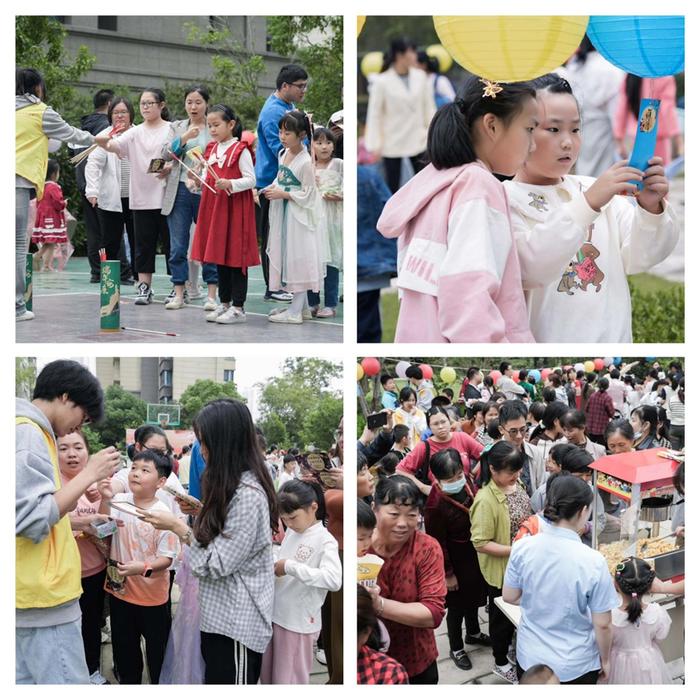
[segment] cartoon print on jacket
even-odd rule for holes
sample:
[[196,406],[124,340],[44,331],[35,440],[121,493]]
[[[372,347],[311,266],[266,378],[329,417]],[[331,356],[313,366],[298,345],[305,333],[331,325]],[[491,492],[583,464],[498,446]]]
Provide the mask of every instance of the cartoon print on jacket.
[[587,239],[576,254],[576,259],[571,261],[564,272],[557,288],[557,292],[564,292],[568,295],[574,295],[573,290],[578,288],[585,292],[591,284],[595,286],[596,293],[601,290],[605,274],[597,265],[596,259],[600,256],[600,252],[592,242],[592,234],[595,227],[593,224],[589,226]]

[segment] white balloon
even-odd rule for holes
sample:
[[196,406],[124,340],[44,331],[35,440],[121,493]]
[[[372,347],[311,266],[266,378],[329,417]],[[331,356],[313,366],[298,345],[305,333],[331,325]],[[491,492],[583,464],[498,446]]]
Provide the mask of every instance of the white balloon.
[[404,379],[406,378],[406,370],[410,367],[411,363],[406,361],[399,361],[396,366],[396,372],[398,377]]
[[585,371],[585,368],[583,363],[579,362],[574,365],[574,369],[578,372],[581,371]]

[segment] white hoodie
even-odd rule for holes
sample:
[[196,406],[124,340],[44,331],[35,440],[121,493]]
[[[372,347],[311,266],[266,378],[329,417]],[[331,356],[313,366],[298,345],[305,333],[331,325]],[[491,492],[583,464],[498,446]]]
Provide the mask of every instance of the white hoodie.
[[680,225],[668,201],[663,202],[664,212],[659,215],[650,214],[628,198],[616,196],[599,213],[590,208],[583,194],[594,182],[594,178],[567,175],[559,185],[540,186],[517,182],[505,182],[526,297],[531,330],[537,342],[632,342],[631,303],[626,275],[644,272],[667,257],[672,251],[679,237]]

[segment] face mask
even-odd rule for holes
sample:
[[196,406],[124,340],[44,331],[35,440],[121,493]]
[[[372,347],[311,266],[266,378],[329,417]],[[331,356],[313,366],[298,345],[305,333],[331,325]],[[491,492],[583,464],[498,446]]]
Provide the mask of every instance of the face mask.
[[634,433],[634,439],[637,440],[641,438],[643,434],[641,431],[638,431]]
[[452,495],[459,493],[466,485],[466,477],[462,476],[460,480],[450,483],[442,483],[441,481],[441,486],[444,493]]

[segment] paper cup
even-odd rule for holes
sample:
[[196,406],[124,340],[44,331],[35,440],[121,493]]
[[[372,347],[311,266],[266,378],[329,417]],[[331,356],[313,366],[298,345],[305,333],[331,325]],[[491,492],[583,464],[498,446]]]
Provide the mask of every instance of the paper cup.
[[357,559],[357,577],[358,583],[366,587],[374,587],[384,562],[384,560],[377,555],[369,554]]

